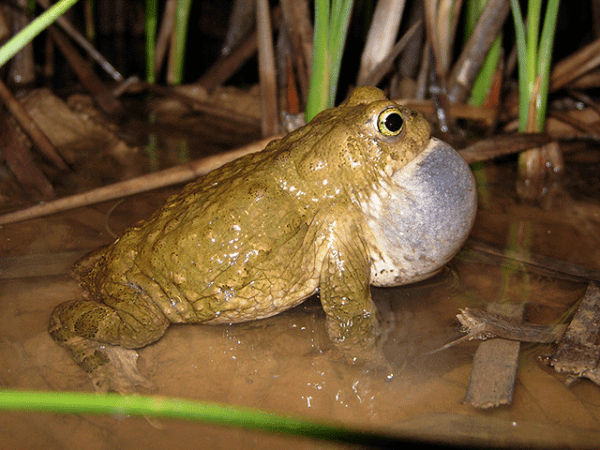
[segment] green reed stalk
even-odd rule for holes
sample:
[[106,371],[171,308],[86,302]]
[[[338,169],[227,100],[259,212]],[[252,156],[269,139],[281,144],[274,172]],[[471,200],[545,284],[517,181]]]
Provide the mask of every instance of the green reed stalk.
[[174,41],[170,55],[169,73],[167,75],[167,83],[173,85],[178,85],[182,83],[183,77],[185,55],[188,24],[192,1],[190,0],[177,0],[174,25],[174,33],[173,37]]
[[537,117],[537,125],[540,130],[544,129],[545,125],[547,110],[547,104],[551,67],[552,53],[559,7],[559,0],[549,0],[546,8],[546,12],[540,40],[540,47],[538,55],[538,73],[540,77],[540,93],[539,97],[540,101]]
[[347,428],[336,424],[326,424],[300,418],[271,413],[255,409],[215,403],[201,402],[161,397],[135,396],[124,396],[117,394],[98,395],[93,393],[51,392],[0,390],[0,410],[13,411],[41,412],[79,414],[104,414],[121,416],[126,415],[201,421],[201,422],[295,435],[333,441],[357,444],[384,445],[400,444],[400,439],[375,433]]
[[96,39],[95,18],[95,14],[94,14],[96,3],[95,5],[95,0],[86,0],[85,4],[85,34],[86,38],[90,43],[94,43]]
[[318,112],[334,106],[343,52],[353,4],[353,0],[315,0],[315,21],[313,47],[313,61],[309,87],[309,92],[305,114],[306,122],[310,121]]
[[[515,26],[518,55],[519,77],[519,131],[543,131],[545,124],[551,59],[559,5],[559,0],[548,0],[544,20],[541,37],[539,33],[541,13],[541,0],[532,0],[528,1],[527,29],[525,25],[518,0],[511,0],[511,5]],[[535,117],[529,118],[529,110],[534,111]],[[530,122],[535,129],[528,129]],[[533,104],[534,108],[529,107]]]
[[158,13],[158,0],[146,0],[145,6],[145,42],[146,64],[146,80],[150,83],[155,83],[156,79],[155,68],[156,43],[157,25],[158,21],[157,17]]
[[14,36],[5,44],[0,49],[0,68],[9,60],[25,46],[76,3],[79,0],[61,0],[43,13],[20,32]]

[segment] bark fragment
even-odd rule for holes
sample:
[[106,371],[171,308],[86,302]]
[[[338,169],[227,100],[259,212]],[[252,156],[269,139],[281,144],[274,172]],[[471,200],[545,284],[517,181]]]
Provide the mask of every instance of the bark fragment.
[[[465,399],[465,403],[482,409],[510,404],[512,399],[514,383],[516,376],[520,346],[520,342],[497,338],[482,342],[476,352]],[[522,321],[524,308],[524,304],[503,304],[493,303],[488,306],[488,311],[497,314],[503,314],[518,322]]]

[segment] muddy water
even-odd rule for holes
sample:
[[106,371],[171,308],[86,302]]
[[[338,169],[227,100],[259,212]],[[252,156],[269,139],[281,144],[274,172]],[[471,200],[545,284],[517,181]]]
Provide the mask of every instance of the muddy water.
[[[600,387],[586,380],[567,386],[564,377],[541,362],[539,357],[551,352],[551,346],[522,345],[513,404],[483,412],[463,403],[477,342],[469,342],[432,355],[428,353],[461,335],[455,316],[461,306],[482,307],[493,301],[526,302],[527,321],[542,323],[558,322],[585,292],[586,283],[519,271],[519,267],[484,263],[463,252],[444,273],[414,286],[372,290],[388,334],[384,350],[396,374],[390,382],[383,374],[340,363],[328,340],[318,299],[310,299],[299,307],[270,319],[233,326],[172,326],[162,340],[140,351],[140,370],[157,384],[161,395],[255,407],[275,412],[339,422],[356,427],[379,430],[422,439],[454,443],[522,446],[594,448],[600,438]],[[128,199],[107,216],[112,203],[0,228],[0,386],[8,388],[92,392],[90,380],[49,337],[46,331],[48,317],[54,305],[79,296],[78,285],[67,276],[69,265],[82,253],[112,240],[106,225],[116,233],[157,208],[172,190]],[[571,172],[546,209],[519,204],[513,197],[514,163],[486,167],[487,185],[472,237],[501,245],[515,247],[600,270],[600,196],[581,175],[590,163],[574,156],[571,162]],[[0,413],[0,448],[92,449],[231,448],[337,448],[343,446],[304,439],[194,423],[162,420],[152,426],[143,418],[14,413]]]

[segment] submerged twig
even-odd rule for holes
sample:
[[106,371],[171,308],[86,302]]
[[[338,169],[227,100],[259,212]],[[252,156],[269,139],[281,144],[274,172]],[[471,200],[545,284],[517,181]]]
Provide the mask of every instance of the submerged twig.
[[494,338],[500,338],[524,342],[541,343],[551,343],[560,340],[566,329],[566,324],[554,325],[541,325],[517,321],[513,318],[488,311],[478,309],[464,308],[457,316],[463,328],[471,340],[475,339],[482,340]]
[[[466,245],[467,249],[474,250],[479,257],[513,261],[523,265],[527,270],[547,276],[564,278],[576,281],[595,281],[600,283],[600,271],[580,266],[570,263],[539,255],[528,253],[518,253],[512,252],[508,254],[502,248],[483,242],[469,239]],[[467,254],[463,251],[463,255],[470,256]]]
[[446,344],[438,349],[434,350],[431,354],[439,352],[455,346],[466,341],[499,338],[523,342],[538,343],[551,343],[559,341],[562,337],[567,327],[567,324],[551,325],[543,325],[521,322],[511,317],[484,310],[469,308],[460,309],[460,313],[456,316],[462,326],[462,331],[467,334],[459,338]]
[[257,118],[241,113],[209,99],[203,99],[195,97],[184,92],[177,87],[167,86],[145,82],[134,76],[129,78],[120,86],[119,95],[127,91],[137,91],[145,89],[157,95],[167,98],[173,98],[181,102],[195,111],[208,114],[215,117],[225,120],[240,123],[251,126],[259,126],[259,121]]

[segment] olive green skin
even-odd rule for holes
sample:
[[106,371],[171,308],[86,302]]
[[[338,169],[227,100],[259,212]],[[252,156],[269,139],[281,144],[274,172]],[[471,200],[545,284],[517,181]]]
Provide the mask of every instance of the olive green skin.
[[[70,350],[75,360],[92,376],[97,389],[130,392],[135,385],[150,386],[136,370],[136,353],[124,349],[140,348],[161,338],[170,323],[234,323],[269,317],[295,306],[318,291],[327,319],[327,330],[334,344],[351,357],[370,359],[378,333],[377,310],[370,297],[371,263],[379,249],[365,218],[365,206],[380,189],[390,189],[391,175],[418,155],[430,140],[430,126],[422,116],[390,101],[377,88],[357,88],[346,103],[318,114],[310,123],[280,140],[273,141],[261,152],[245,156],[186,186],[181,193],[172,197],[152,217],[125,231],[113,244],[97,251],[75,269],[89,298],[60,304],[53,312],[49,329],[52,338]],[[399,113],[404,121],[400,129],[387,130],[381,112]]]

